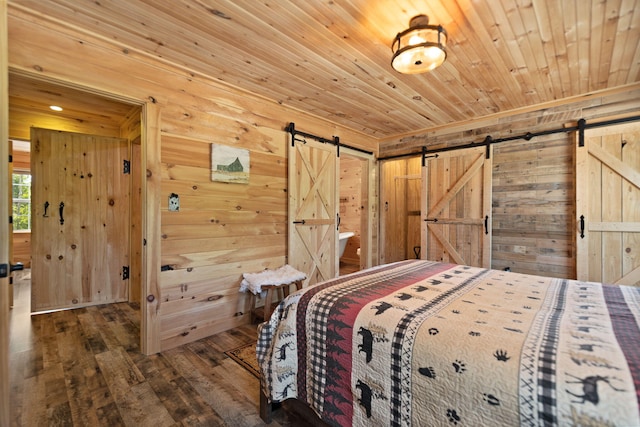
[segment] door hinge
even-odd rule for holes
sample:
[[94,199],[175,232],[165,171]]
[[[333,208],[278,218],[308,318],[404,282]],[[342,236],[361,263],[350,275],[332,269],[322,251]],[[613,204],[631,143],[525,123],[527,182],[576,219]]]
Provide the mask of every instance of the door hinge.
[[123,159],[123,174],[130,174],[130,161],[125,159],[124,161]]
[[13,163],[13,157],[10,153],[8,157],[8,162],[11,163]]
[[129,266],[123,266],[122,269],[122,280],[126,280],[129,279]]

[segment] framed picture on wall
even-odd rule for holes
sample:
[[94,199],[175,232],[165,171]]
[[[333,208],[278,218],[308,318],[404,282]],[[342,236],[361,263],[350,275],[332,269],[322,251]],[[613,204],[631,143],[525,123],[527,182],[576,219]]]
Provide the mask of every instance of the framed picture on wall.
[[248,149],[237,148],[219,144],[211,143],[211,181],[245,184],[249,184],[250,162],[250,153]]

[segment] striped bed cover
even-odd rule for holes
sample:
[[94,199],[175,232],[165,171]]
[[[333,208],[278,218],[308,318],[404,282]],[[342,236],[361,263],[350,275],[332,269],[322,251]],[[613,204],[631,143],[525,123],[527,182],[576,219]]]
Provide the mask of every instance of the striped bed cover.
[[429,426],[599,425],[640,426],[640,289],[536,276],[419,260],[411,260],[376,267],[297,291],[280,304],[269,321],[259,325],[257,355],[262,375],[261,390],[272,403],[294,398],[307,403],[327,424],[339,426]]

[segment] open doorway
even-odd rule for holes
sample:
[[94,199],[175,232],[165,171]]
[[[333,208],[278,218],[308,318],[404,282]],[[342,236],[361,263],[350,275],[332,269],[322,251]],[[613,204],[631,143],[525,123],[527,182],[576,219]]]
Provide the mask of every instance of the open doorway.
[[375,187],[371,184],[375,182],[374,171],[374,162],[372,156],[346,148],[342,148],[340,153],[339,200],[339,275],[349,274],[371,266],[374,236],[373,228],[376,196]]
[[[134,102],[69,86],[55,81],[44,80],[34,76],[11,71],[9,75],[9,139],[29,142],[32,128],[38,127],[75,134],[90,134],[123,139],[127,140],[129,145],[127,156],[129,160],[131,177],[129,187],[129,223],[127,233],[131,236],[127,240],[129,261],[128,266],[129,284],[126,295],[127,300],[140,308],[142,283],[142,263],[143,181],[142,170],[144,172],[142,150],[142,120],[143,106]],[[20,159],[22,172],[32,174],[30,163],[32,145],[19,143],[14,154],[16,159]],[[14,241],[20,244],[19,253],[31,261],[31,239],[26,239],[26,231],[21,231],[22,237]]]
[[422,257],[421,250],[421,157],[416,157],[406,158],[386,161],[382,163],[380,184],[381,192],[381,263],[387,263],[409,259],[418,259]]

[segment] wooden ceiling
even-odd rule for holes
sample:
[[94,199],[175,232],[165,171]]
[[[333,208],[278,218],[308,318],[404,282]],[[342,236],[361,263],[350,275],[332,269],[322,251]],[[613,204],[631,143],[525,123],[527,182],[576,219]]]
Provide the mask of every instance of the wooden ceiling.
[[[73,132],[90,133],[95,133],[107,136],[119,136],[121,126],[133,111],[137,111],[138,106],[128,104],[96,94],[90,93],[85,90],[61,85],[45,80],[40,80],[18,73],[12,72],[9,76],[9,134],[10,138],[21,140],[30,140],[30,127],[42,127]],[[14,143],[14,149],[18,151],[26,151],[25,146]],[[53,105],[64,108],[59,112],[54,112],[49,108]]]
[[[135,49],[196,72],[382,140],[413,132],[591,92],[627,85],[640,80],[640,0],[261,0],[9,0],[9,5],[30,9],[105,37],[130,49]],[[391,44],[396,34],[406,28],[411,17],[426,13],[434,24],[443,24],[449,35],[447,62],[428,74],[402,75],[391,69]]]
[[[9,103],[13,111],[28,111],[36,115],[53,115],[70,120],[85,122],[107,123],[118,127],[134,107],[106,97],[89,93],[83,90],[70,87],[66,87],[44,80],[36,80],[21,74],[11,73],[9,89]],[[49,107],[53,105],[64,108],[61,112],[52,112]]]

